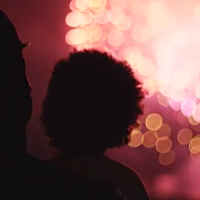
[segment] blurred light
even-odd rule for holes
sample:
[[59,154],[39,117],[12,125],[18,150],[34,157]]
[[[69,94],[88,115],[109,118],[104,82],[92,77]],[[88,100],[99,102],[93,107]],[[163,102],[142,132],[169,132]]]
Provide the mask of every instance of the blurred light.
[[79,7],[78,9],[75,3],[77,1],[75,0],[71,0],[69,7],[70,7],[70,10],[75,11],[80,11]]
[[146,123],[145,121],[146,126],[149,130],[154,131],[158,130],[162,125],[163,121],[162,117],[158,114],[157,113],[154,113],[150,114],[146,119]]
[[199,5],[195,7],[193,11],[194,17],[199,20],[200,20],[200,5]]
[[126,48],[123,53],[123,58],[134,68],[132,69],[136,69],[138,64],[139,64],[141,59],[143,59],[143,57],[138,48],[133,46],[130,46]]
[[133,1],[129,0],[131,3],[131,9],[133,13],[136,17],[145,17],[147,13],[148,8],[148,4],[146,0],[135,0]]
[[144,76],[149,76],[153,74],[155,70],[155,67],[152,61],[148,58],[143,58],[145,59],[141,59],[138,64],[137,67],[136,67],[139,73]]
[[186,94],[184,89],[171,89],[170,93],[170,97],[173,101],[177,102],[181,102],[184,98]]
[[[144,97],[149,98],[150,98],[156,93],[157,89],[155,82],[150,78],[148,79],[147,79],[143,81],[143,85],[144,89],[146,89],[148,92],[148,94]],[[147,72],[149,71],[146,69],[146,73],[147,73],[146,75],[144,70],[143,76],[148,75],[148,73],[151,73],[152,71]],[[140,70],[142,69],[138,69],[138,71]],[[143,70],[145,69],[144,67]]]
[[200,161],[200,153],[195,153],[197,154],[190,153],[190,155],[191,159],[195,162],[196,160],[197,162]]
[[198,125],[200,122],[200,121],[196,121],[193,117],[194,116],[190,116],[189,115],[188,120],[191,125]]
[[111,17],[111,15],[109,11],[110,10],[103,9],[102,10],[96,11],[94,15],[95,20],[100,24],[105,24],[109,22]]
[[150,148],[155,147],[157,140],[157,139],[156,135],[154,131],[149,131],[145,133],[144,132],[143,138],[143,142],[142,140],[143,145],[147,148]]
[[143,134],[140,132],[134,132],[136,133],[132,134],[131,135],[130,141],[131,140],[128,145],[131,147],[139,147],[142,143]]
[[164,153],[168,152],[171,148],[172,147],[172,143],[171,139],[170,139],[167,137],[162,137],[158,139],[156,145],[156,150],[160,153]]
[[181,111],[179,111],[177,116],[177,120],[181,125],[186,126],[189,124],[188,121],[187,117],[185,117]]
[[[195,106],[192,112],[192,115],[195,121],[198,122],[200,122],[200,104],[199,104]],[[197,124],[198,124],[199,123],[197,123]]]
[[120,46],[124,41],[124,36],[123,32],[116,29],[112,29],[114,30],[110,30],[108,33],[107,40],[110,45],[115,46]]
[[200,83],[198,83],[195,88],[195,94],[200,100]]
[[159,155],[159,160],[160,164],[165,166],[169,165],[173,163],[175,159],[175,153],[171,150],[166,153],[163,153]]
[[191,130],[187,128],[183,128],[185,129],[180,130],[177,136],[178,141],[181,145],[185,145],[189,144],[189,143],[193,136],[193,134]]
[[142,127],[142,124],[140,120],[137,121],[138,125],[139,126],[135,127],[134,128],[132,131],[133,135],[135,132],[140,132]]
[[[79,50],[90,48],[108,52],[116,58],[125,60],[129,63],[135,74],[143,84],[144,89],[149,91],[144,102],[145,106],[144,114],[140,118],[139,126],[132,131],[129,146],[138,147],[142,143],[145,147],[150,148],[156,146],[157,151],[162,152],[170,151],[165,154],[161,154],[159,159],[161,164],[168,165],[175,157],[175,153],[170,150],[173,140],[168,139],[173,132],[172,138],[177,137],[180,143],[185,145],[189,143],[189,148],[192,155],[196,155],[199,150],[200,118],[200,59],[199,55],[200,41],[200,30],[199,26],[200,14],[200,5],[188,0],[186,6],[185,2],[175,9],[170,8],[171,4],[167,1],[149,0],[72,0],[69,6],[71,11],[66,17],[65,22],[71,28],[66,35],[65,39],[68,44]],[[176,146],[177,153],[182,155],[182,151]],[[198,20],[191,20],[191,14]],[[148,131],[143,136],[141,132]],[[197,136],[193,137],[193,130]],[[183,19],[183,9],[185,14]],[[181,131],[177,134],[177,129]],[[192,14],[191,9],[194,9]],[[190,9],[190,12],[186,11]]]
[[66,42],[71,45],[79,45],[83,44],[87,41],[88,37],[88,32],[86,30],[79,28],[71,30],[67,33],[66,38]]
[[193,162],[191,161],[189,165],[189,172],[193,175],[198,175],[199,177],[200,173],[199,163]]
[[89,3],[89,7],[91,8],[100,6],[102,2],[102,0],[90,0]]
[[149,5],[146,18],[150,26],[162,28],[165,26],[168,21],[167,20],[167,12],[165,8],[165,6],[163,2],[164,1],[153,1],[149,3]]
[[97,42],[102,38],[103,32],[100,26],[96,25],[98,26],[94,26],[94,27],[90,29],[89,34],[89,39],[92,43]]
[[141,43],[148,41],[150,37],[151,33],[150,34],[150,29],[146,26],[138,26],[140,27],[136,27],[132,30],[132,34],[131,34],[135,41]]
[[86,10],[81,12],[82,14],[82,24],[80,25],[84,26],[90,24],[93,20],[94,17],[92,12],[90,10]]
[[75,0],[75,4],[78,9],[83,10],[88,8],[89,6],[89,4],[90,0]]
[[181,105],[181,110],[183,114],[187,117],[191,115],[192,115],[193,110],[196,105],[196,104],[195,100],[191,99],[184,99]]
[[[92,28],[96,26],[97,23],[96,22],[93,17],[92,21],[86,24],[83,24],[82,28],[83,28],[89,32]],[[89,43],[89,38],[88,41]]]
[[125,9],[127,6],[127,1],[125,0],[110,0],[110,3],[111,7],[115,9],[120,9],[118,8],[122,9]]
[[195,154],[200,153],[200,137],[195,137],[190,141],[189,145],[189,149],[191,153]]
[[164,107],[168,107],[169,105],[169,101],[168,97],[166,97],[160,93],[158,93],[158,96],[157,96],[159,104],[163,106]]
[[107,0],[92,0],[90,5],[90,9],[91,9],[96,12],[100,10],[105,9],[107,6],[107,2],[108,4]]
[[186,33],[180,30],[176,30],[173,34],[173,41],[175,45],[182,46],[187,44],[188,42],[188,37]]
[[158,138],[165,137],[170,137],[171,135],[171,130],[170,126],[166,124],[162,124],[162,125],[156,132],[156,134]]
[[115,22],[114,24],[117,29],[121,30],[125,30],[129,29],[131,25],[131,21],[130,18],[124,15],[125,16],[122,16],[120,20]]
[[192,130],[197,131],[195,132],[199,132],[200,130],[200,122],[199,124],[193,125],[191,125]]
[[76,27],[82,24],[83,22],[83,14],[79,12],[71,12],[67,15],[66,19],[66,23],[67,25],[72,27]]

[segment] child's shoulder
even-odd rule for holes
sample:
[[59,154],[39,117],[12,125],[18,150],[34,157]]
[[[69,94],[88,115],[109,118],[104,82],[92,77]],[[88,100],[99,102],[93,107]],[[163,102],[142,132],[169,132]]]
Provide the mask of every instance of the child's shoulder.
[[125,174],[137,177],[139,178],[138,174],[130,167],[125,164],[107,156],[105,156],[105,159],[107,163],[107,165],[109,165],[112,170],[119,172],[121,174]]

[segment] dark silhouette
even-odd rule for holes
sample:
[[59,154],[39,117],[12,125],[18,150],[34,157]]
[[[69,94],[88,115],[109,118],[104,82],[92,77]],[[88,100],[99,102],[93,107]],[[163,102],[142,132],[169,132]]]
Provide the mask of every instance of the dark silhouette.
[[31,88],[28,81],[25,71],[25,63],[22,52],[26,45],[21,42],[18,37],[15,28],[4,13],[0,9],[0,64],[1,70],[0,85],[1,89],[0,108],[0,125],[1,123],[0,145],[0,199],[8,200],[21,199],[43,199],[55,199],[84,200],[99,200],[110,199],[119,200],[123,198],[115,189],[106,183],[89,179],[76,173],[72,173],[62,169],[48,162],[37,159],[26,153],[26,126],[31,116],[32,110]]
[[75,51],[70,54],[68,58],[60,61],[55,65],[51,79],[48,88],[46,97],[42,105],[43,110],[41,118],[46,134],[50,139],[50,145],[58,149],[57,156],[54,161],[73,171],[77,171],[97,180],[106,181],[117,188],[129,199],[149,199],[144,187],[137,174],[131,169],[103,155],[107,149],[124,146],[128,143],[130,134],[133,128],[138,126],[137,121],[138,117],[143,111],[141,102],[144,97],[144,92],[140,83],[136,78],[130,66],[125,62],[118,61],[106,53],[102,53],[94,50],[85,50],[81,51]]
[[0,106],[0,119],[1,129],[3,132],[0,137],[0,152],[5,151],[8,153],[17,154],[20,152],[24,152],[26,148],[26,136],[25,131],[26,125],[31,115],[32,109],[32,100],[30,95],[31,89],[27,77],[25,73],[25,64],[24,59],[22,54],[22,50],[25,46],[18,38],[16,31],[13,25],[2,11],[0,11],[0,64],[1,68],[0,87],[1,91]]

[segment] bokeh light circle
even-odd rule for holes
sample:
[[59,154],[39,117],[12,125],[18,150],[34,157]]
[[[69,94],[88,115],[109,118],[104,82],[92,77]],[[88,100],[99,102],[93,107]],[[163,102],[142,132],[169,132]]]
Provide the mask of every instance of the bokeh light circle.
[[180,130],[178,133],[177,137],[178,141],[181,145],[185,145],[189,144],[189,143],[193,136],[193,134],[191,130],[187,128],[183,128],[185,129]]
[[171,147],[172,147],[172,143],[171,139],[170,139],[167,137],[162,137],[158,139],[156,145],[156,150],[160,153],[168,153],[166,152],[170,151]]
[[173,163],[175,159],[175,155],[174,151],[171,150],[166,153],[163,153],[159,155],[159,161],[161,165],[165,166],[169,165]]
[[158,130],[162,125],[163,121],[162,117],[158,114],[157,113],[153,113],[151,114],[147,117],[145,122],[146,126],[149,130],[154,131]]
[[143,134],[140,132],[134,132],[136,133],[132,134],[130,140],[131,140],[128,145],[131,147],[138,147],[142,144]]
[[155,147],[157,140],[157,139],[156,135],[154,131],[147,131],[149,132],[145,132],[143,136],[143,142],[142,140],[143,145],[147,148],[150,148]]
[[170,137],[171,135],[171,130],[170,126],[166,124],[162,124],[160,128],[156,131],[156,135],[158,138],[165,137]]
[[195,154],[200,153],[200,137],[195,137],[190,141],[189,145],[189,149],[192,154]]

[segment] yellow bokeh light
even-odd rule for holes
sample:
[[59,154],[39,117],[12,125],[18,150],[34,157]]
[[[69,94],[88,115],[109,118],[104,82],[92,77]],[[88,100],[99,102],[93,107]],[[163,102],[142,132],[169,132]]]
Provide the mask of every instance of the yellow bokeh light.
[[88,32],[86,30],[79,28],[75,29],[73,29],[68,32],[66,36],[66,42],[71,45],[80,45],[84,43],[88,40]]
[[178,141],[181,145],[185,145],[189,144],[189,143],[193,136],[193,134],[191,130],[187,128],[183,128],[185,129],[180,130],[177,136]]
[[95,12],[94,17],[96,21],[100,24],[104,24],[108,23],[111,17],[110,11],[109,11],[106,9],[102,9],[100,10]]
[[131,134],[135,134],[136,132],[140,132],[142,127],[142,124],[140,120],[137,121],[138,125],[138,126],[133,128],[132,132],[131,133]]
[[75,0],[75,3],[76,7],[80,9],[80,10],[84,10],[88,8],[89,6],[90,0]]
[[142,143],[143,134],[140,132],[136,132],[133,134],[131,134],[130,140],[131,140],[128,145],[131,147],[139,147]]
[[93,20],[94,22],[94,17],[93,13],[89,10],[86,10],[81,12],[82,14],[82,22],[81,26],[84,26],[90,24]]
[[83,14],[79,12],[71,12],[67,15],[66,20],[66,24],[71,27],[77,27],[83,23]]
[[91,29],[90,28],[89,34],[89,38],[88,38],[90,42],[95,43],[93,42],[97,42],[101,39],[103,32],[100,26],[97,25],[95,26]]
[[155,147],[157,140],[157,139],[156,135],[154,131],[149,131],[145,133],[144,132],[143,138],[143,142],[142,140],[143,145],[147,148],[150,148]]
[[89,7],[91,8],[100,6],[102,2],[102,0],[90,0],[89,3]]
[[160,93],[159,92],[157,97],[159,104],[163,106],[164,107],[168,107],[169,105],[169,98],[165,96]]
[[200,137],[195,137],[190,141],[189,145],[189,149],[192,154],[195,154],[200,153]]
[[156,150],[160,153],[165,153],[169,151],[170,151],[171,147],[172,147],[172,143],[171,139],[170,139],[167,137],[162,137],[158,139],[156,145]]
[[93,3],[90,4],[90,9],[96,12],[103,9],[106,9],[108,2],[107,1],[109,0],[94,0]]
[[171,150],[166,153],[163,153],[159,155],[159,162],[160,164],[165,166],[169,165],[173,163],[175,159],[175,153]]
[[191,125],[198,125],[200,122],[195,121],[193,117],[194,116],[190,116],[189,115],[188,120]]
[[160,115],[156,113],[153,113],[149,115],[146,119],[145,123],[147,128],[151,131],[155,131],[159,129],[162,125],[163,124],[163,120],[161,116]]
[[166,124],[162,124],[162,125],[156,132],[156,134],[158,138],[165,137],[170,137],[171,135],[171,130],[170,126]]

